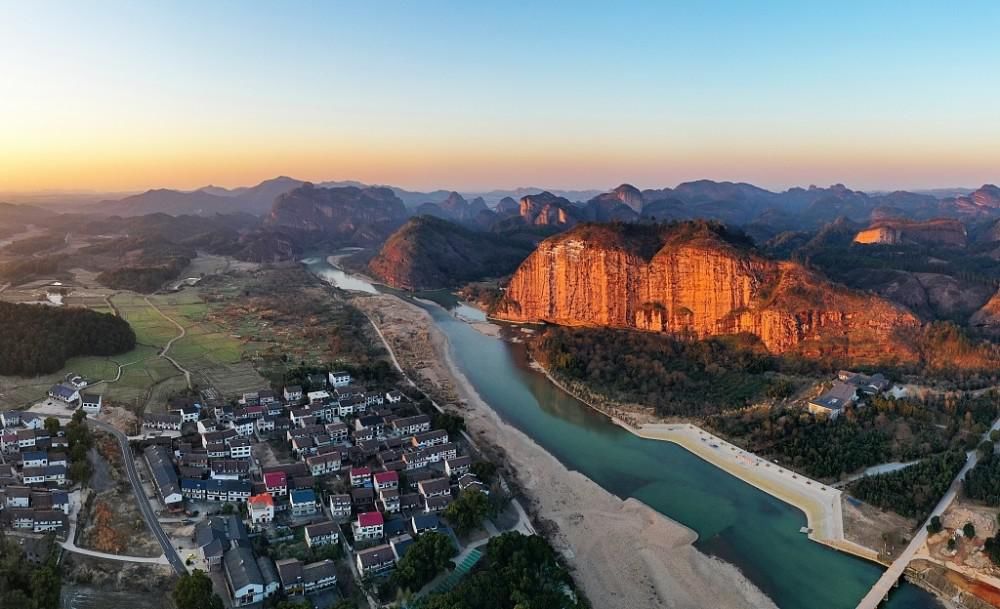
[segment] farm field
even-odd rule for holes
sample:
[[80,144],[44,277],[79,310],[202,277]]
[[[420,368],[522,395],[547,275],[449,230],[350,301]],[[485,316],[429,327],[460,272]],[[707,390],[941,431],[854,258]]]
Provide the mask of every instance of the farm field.
[[[213,258],[192,266],[190,276],[200,276],[197,284],[175,291],[147,296],[131,292],[107,289],[94,284],[88,273],[80,270],[75,281],[64,283],[66,306],[84,306],[101,312],[118,314],[128,321],[136,333],[138,346],[130,352],[111,357],[72,358],[60,372],[33,378],[0,377],[0,409],[22,408],[44,398],[48,389],[70,372],[88,377],[93,391],[135,413],[162,412],[169,397],[187,389],[186,376],[159,353],[169,345],[168,355],[191,374],[191,383],[194,389],[214,388],[225,400],[269,385],[258,369],[273,375],[302,362],[365,362],[383,356],[362,314],[335,298],[303,269],[296,267],[274,268],[242,268],[243,264],[226,265],[224,260]],[[52,281],[41,281],[34,285],[15,288],[0,295],[7,301],[32,301],[52,287]],[[210,274],[225,269],[221,275]]]
[[[78,285],[70,288],[64,302],[70,306],[82,306],[104,313],[117,313],[129,322],[136,334],[138,347],[126,353],[110,357],[82,357],[70,359],[60,372],[29,378],[0,376],[0,409],[22,408],[43,399],[51,386],[61,381],[70,372],[84,376],[91,381],[90,390],[103,395],[106,401],[117,402],[137,413],[162,411],[169,396],[188,389],[184,375],[166,359],[159,357],[164,347],[181,332],[171,319],[184,328],[185,335],[171,343],[169,355],[192,374],[192,383],[196,388],[214,386],[225,398],[266,386],[266,381],[258,375],[251,363],[243,360],[244,353],[267,348],[267,344],[247,344],[208,318],[212,306],[204,302],[197,288],[189,288],[179,292],[150,296],[148,302],[142,294]],[[6,292],[3,300],[17,302],[35,301],[51,282],[38,284]],[[205,270],[221,263],[213,259]]]

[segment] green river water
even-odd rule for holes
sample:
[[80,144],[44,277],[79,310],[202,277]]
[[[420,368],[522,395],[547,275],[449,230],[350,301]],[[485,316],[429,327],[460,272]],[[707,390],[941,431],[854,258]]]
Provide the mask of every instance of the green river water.
[[[698,532],[697,548],[735,565],[782,609],[852,609],[879,576],[883,568],[812,542],[799,530],[807,523],[804,513],[718,469],[673,443],[638,438],[548,382],[545,376],[531,369],[523,346],[483,335],[451,312],[431,303],[414,301],[430,312],[439,328],[447,335],[454,359],[483,399],[507,422],[521,430],[571,469],[580,472],[621,498],[633,497]],[[940,609],[940,605],[931,595],[905,582],[890,596],[886,609]],[[343,273],[329,266],[324,259],[308,259],[307,266],[320,277],[336,284]],[[353,289],[373,290],[370,283],[362,287],[353,282]],[[462,313],[476,315],[467,308]]]

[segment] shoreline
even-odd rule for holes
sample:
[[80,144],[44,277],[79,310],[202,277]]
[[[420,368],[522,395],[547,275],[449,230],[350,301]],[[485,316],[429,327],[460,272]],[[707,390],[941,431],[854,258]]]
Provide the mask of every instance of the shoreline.
[[734,565],[703,553],[693,546],[698,533],[633,498],[619,499],[576,470],[571,471],[527,435],[506,422],[482,399],[453,357],[449,339],[425,310],[394,295],[383,295],[359,298],[359,304],[386,343],[396,341],[397,353],[400,364],[404,371],[426,391],[431,384],[445,395],[437,401],[464,415],[469,434],[507,466],[541,532],[566,559],[583,591],[596,607],[630,609],[634,607],[663,608],[776,609],[775,604]]
[[537,360],[530,358],[530,366],[543,375],[558,388],[595,411],[607,416],[613,423],[639,437],[654,440],[672,442],[715,467],[799,510],[806,516],[809,539],[837,550],[886,566],[878,557],[877,551],[846,539],[843,528],[841,491],[787,469],[740,448],[692,423],[644,423],[636,426],[587,400],[558,380]]

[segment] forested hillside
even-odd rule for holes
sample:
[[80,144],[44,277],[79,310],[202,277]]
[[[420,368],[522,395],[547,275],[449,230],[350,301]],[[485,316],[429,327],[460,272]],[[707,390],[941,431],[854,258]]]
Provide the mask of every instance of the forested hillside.
[[125,352],[135,347],[136,339],[134,332],[127,322],[115,316],[85,309],[71,308],[57,308],[40,305],[15,304],[0,302],[0,327],[2,334],[0,341],[0,375],[12,375],[29,376],[54,372],[61,369],[69,357],[88,355],[107,356]]

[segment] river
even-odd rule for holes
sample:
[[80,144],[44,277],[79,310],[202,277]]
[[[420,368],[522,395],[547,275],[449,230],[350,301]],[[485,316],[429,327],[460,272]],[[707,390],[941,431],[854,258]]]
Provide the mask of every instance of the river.
[[[437,305],[423,301],[412,300],[427,311],[448,338],[456,362],[480,395],[503,419],[518,428],[571,469],[578,471],[621,498],[633,497],[699,533],[696,548],[734,564],[782,609],[852,609],[878,578],[882,567],[811,542],[799,529],[807,524],[803,513],[715,467],[673,443],[644,439],[633,435],[553,385],[545,376],[530,368],[524,346],[489,337],[473,329],[462,317],[477,318],[475,310],[467,307],[460,318]],[[941,605],[931,595],[905,582],[891,596],[886,609],[941,609]],[[306,265],[317,275],[341,287],[363,281],[366,292],[382,288],[329,266],[324,259],[310,259]]]
[[147,592],[133,591],[116,591],[84,585],[68,584],[62,584],[60,605],[62,609],[170,609],[174,606],[166,593],[151,594]]

